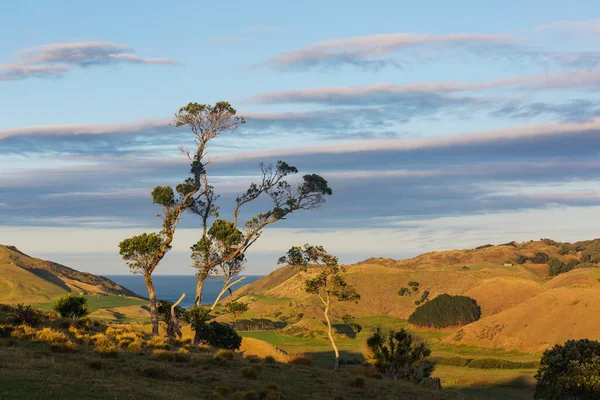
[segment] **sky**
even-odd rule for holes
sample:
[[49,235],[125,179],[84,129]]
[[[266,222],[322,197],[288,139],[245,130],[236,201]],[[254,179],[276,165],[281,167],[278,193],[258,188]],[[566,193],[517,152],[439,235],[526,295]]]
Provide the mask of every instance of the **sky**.
[[[128,268],[118,254],[118,242],[137,233],[160,231],[159,209],[151,202],[150,191],[156,185],[175,185],[186,178],[190,163],[177,149],[193,145],[193,134],[171,125],[175,111],[189,102],[210,103],[229,101],[248,123],[210,143],[211,171],[223,217],[230,213],[236,196],[258,177],[259,163],[289,162],[304,173],[320,173],[329,183],[334,193],[319,210],[301,211],[267,228],[262,238],[248,252],[248,274],[265,274],[277,267],[276,261],[291,245],[321,244],[347,264],[371,257],[407,258],[425,252],[544,238],[573,241],[598,237],[600,214],[600,6],[597,1],[452,1],[400,2],[396,1],[210,2],[123,1],[118,2],[26,1],[1,3],[0,21],[0,243],[15,246],[27,253],[100,275],[128,274]],[[200,222],[186,213],[175,236],[173,248],[154,273],[158,274],[194,274],[188,248],[200,238]],[[268,205],[260,202],[247,209],[245,219]]]

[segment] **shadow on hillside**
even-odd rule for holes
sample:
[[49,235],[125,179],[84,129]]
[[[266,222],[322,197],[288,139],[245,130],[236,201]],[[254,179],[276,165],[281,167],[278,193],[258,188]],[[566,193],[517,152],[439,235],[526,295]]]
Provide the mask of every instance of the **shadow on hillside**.
[[[468,398],[474,398],[496,400],[531,399],[535,391],[535,385],[525,377],[518,377],[502,384],[478,385],[474,385],[457,388],[455,390]],[[442,385],[444,384],[442,379]]]
[[48,282],[53,284],[68,292],[73,291],[62,280],[50,272],[43,269],[35,268],[28,268],[27,270],[31,272],[35,275],[47,281]]

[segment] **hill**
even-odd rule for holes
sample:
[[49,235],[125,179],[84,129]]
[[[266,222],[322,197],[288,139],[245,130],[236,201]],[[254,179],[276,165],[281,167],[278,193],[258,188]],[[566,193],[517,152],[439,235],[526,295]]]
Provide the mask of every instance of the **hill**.
[[[600,290],[600,269],[593,268],[600,259],[600,239],[570,244],[544,239],[522,243],[512,242],[496,246],[488,245],[473,249],[431,252],[406,260],[371,258],[347,267],[347,281],[356,287],[361,296],[360,303],[339,304],[334,313],[338,322],[345,313],[357,318],[384,316],[405,319],[414,311],[424,291],[429,291],[429,300],[443,293],[468,296],[477,301],[482,311],[482,319],[463,328],[456,342],[451,334],[444,342],[450,344],[462,344],[537,352],[554,344],[573,338],[600,339],[600,321],[589,316],[600,313]],[[305,275],[285,266],[252,284],[246,286],[234,293],[234,297],[240,297],[250,305],[246,318],[265,318],[286,322],[284,332],[299,334],[322,330],[321,317],[315,299],[304,292],[302,283],[307,276],[317,274],[319,270],[312,268]],[[548,259],[559,259],[564,265],[580,263],[575,269],[553,277],[549,275]],[[419,282],[419,291],[400,296],[397,292],[410,281]]]
[[16,247],[0,245],[0,303],[14,304],[21,303],[37,305],[48,310],[55,299],[68,293],[84,293],[89,297],[88,301],[93,312],[91,316],[98,318],[121,319],[127,318],[142,319],[147,318],[148,314],[144,307],[146,301],[126,288],[117,284],[109,279],[88,273],[78,271],[60,264],[32,257],[20,251]]

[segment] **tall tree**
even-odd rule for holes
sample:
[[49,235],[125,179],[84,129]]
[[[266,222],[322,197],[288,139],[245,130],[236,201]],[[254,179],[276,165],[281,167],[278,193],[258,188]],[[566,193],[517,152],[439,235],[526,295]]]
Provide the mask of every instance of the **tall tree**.
[[[197,183],[201,188],[189,210],[200,217],[202,225],[202,236],[191,248],[194,266],[197,270],[197,283],[195,305],[201,305],[204,282],[210,275],[222,273],[227,278],[223,290],[223,294],[241,280],[231,281],[242,271],[239,267],[245,253],[260,237],[265,227],[285,218],[290,214],[301,209],[317,209],[325,200],[325,196],[333,194],[326,180],[315,174],[304,175],[300,183],[293,185],[287,182],[285,178],[298,172],[297,168],[279,160],[275,166],[260,164],[261,177],[259,183],[251,183],[248,189],[236,198],[231,220],[220,218],[219,208],[216,203],[219,197],[215,192],[214,187],[210,185],[207,173],[203,173]],[[176,126],[189,126],[196,137],[199,151],[201,149],[200,165],[204,170],[203,157],[208,142],[226,131],[235,129],[244,119],[223,124],[223,129],[212,131],[205,128],[207,118],[213,115],[206,109],[194,103],[181,109],[176,116]],[[244,206],[263,196],[270,198],[271,206],[268,210],[253,217],[240,226],[240,214]],[[235,115],[235,110],[229,107],[229,113]]]
[[279,258],[279,264],[288,264],[293,267],[298,267],[302,271],[307,272],[309,266],[319,267],[320,272],[315,275],[311,273],[305,282],[305,288],[306,292],[317,296],[322,304],[322,309],[328,328],[328,334],[335,356],[334,369],[339,369],[339,363],[340,359],[339,352],[334,340],[332,326],[330,318],[330,312],[335,302],[354,301],[356,302],[361,298],[356,289],[347,283],[343,276],[346,271],[345,267],[339,265],[337,257],[330,254],[321,246],[313,246],[306,243],[303,247],[295,246],[290,249],[285,256]]
[[[152,279],[152,275],[157,266],[171,248],[171,244],[182,214],[186,209],[200,210],[204,204],[199,200],[203,196],[210,199],[212,189],[206,183],[206,143],[226,131],[235,130],[239,125],[245,122],[243,118],[236,116],[236,111],[228,102],[218,102],[214,106],[195,103],[190,103],[186,106],[181,108],[175,116],[175,126],[189,125],[195,136],[195,147],[193,151],[181,149],[187,156],[191,162],[191,177],[187,178],[183,183],[176,186],[176,193],[170,186],[159,186],[153,189],[152,194],[153,202],[162,206],[162,229],[159,233],[141,234],[124,240],[119,244],[121,257],[126,261],[133,273],[143,273],[149,294],[152,331],[154,335],[158,335],[158,319],[155,290]],[[214,211],[210,203],[208,209]]]

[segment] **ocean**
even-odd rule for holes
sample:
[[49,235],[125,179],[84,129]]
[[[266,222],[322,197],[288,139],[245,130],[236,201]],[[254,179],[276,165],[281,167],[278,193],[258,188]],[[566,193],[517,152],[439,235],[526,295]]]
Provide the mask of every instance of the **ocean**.
[[[183,292],[187,295],[180,305],[184,308],[189,308],[194,302],[197,279],[195,275],[154,275],[153,280],[158,300],[177,301]],[[148,297],[147,289],[142,275],[106,275],[106,278],[110,279],[116,283],[125,287],[137,294],[144,297]],[[204,283],[202,304],[211,304],[216,298],[222,288],[223,280],[218,278],[210,278]],[[254,282],[262,277],[258,275],[248,275],[242,283],[234,287],[233,290],[241,287],[246,284]],[[221,298],[225,298],[230,294],[228,292]]]

